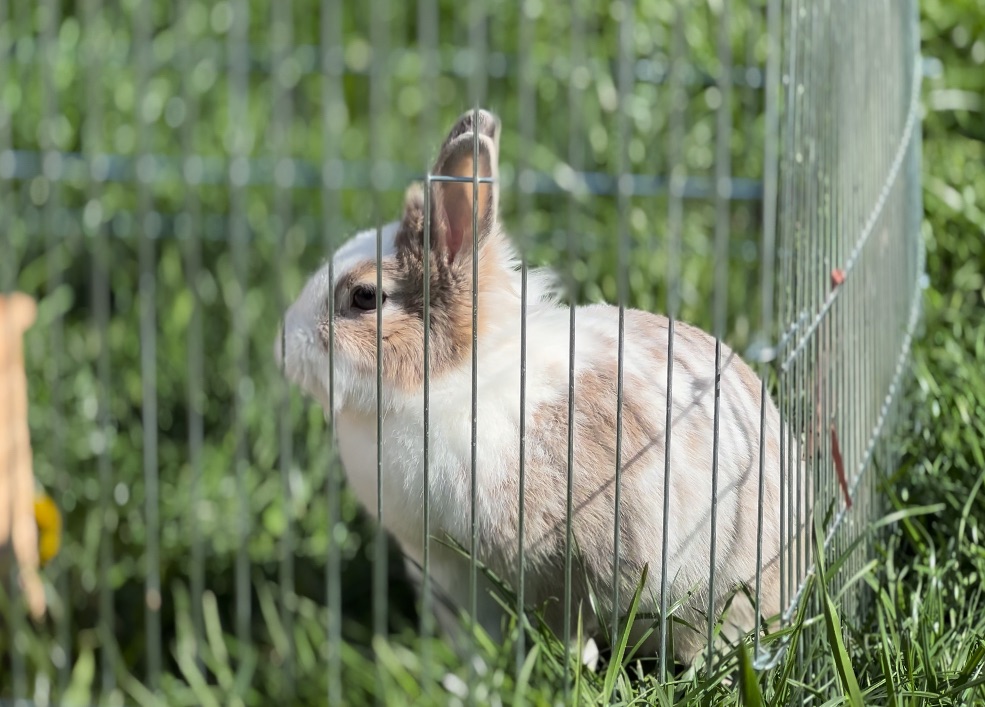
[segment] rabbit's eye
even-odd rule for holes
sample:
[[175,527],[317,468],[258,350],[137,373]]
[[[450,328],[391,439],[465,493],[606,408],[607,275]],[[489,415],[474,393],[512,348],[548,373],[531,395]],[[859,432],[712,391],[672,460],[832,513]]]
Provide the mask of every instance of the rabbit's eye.
[[[352,292],[352,298],[351,303],[354,308],[364,311],[372,311],[376,309],[377,301],[376,290],[372,287],[362,285],[356,287]],[[386,300],[386,293],[383,293],[381,298],[384,303]]]

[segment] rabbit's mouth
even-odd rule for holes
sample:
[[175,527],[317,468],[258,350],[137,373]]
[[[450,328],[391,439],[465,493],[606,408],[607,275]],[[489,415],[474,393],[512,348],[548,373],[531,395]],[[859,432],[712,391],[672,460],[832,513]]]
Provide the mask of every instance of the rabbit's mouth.
[[291,329],[289,324],[285,333],[283,329],[278,333],[274,349],[274,359],[280,371],[289,382],[298,386],[304,395],[309,396],[322,407],[327,417],[331,412],[338,413],[345,408],[354,407],[376,410],[376,395],[375,378],[371,381],[359,372],[357,363],[349,359],[337,349],[332,354],[316,330],[301,328]]
[[274,359],[278,368],[288,381],[299,386],[304,393],[314,398],[326,408],[329,404],[329,388],[324,380],[330,365],[330,357],[322,348],[314,336],[300,329],[292,329],[282,327],[279,331],[274,343]]

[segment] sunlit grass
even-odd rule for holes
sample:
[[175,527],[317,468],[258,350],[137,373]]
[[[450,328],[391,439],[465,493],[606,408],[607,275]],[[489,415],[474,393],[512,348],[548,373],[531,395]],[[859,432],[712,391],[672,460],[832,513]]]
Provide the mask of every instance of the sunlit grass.
[[[348,624],[340,650],[344,696],[348,704],[443,705],[467,700],[463,686],[479,704],[552,705],[565,699],[565,661],[573,678],[570,697],[582,704],[788,705],[813,704],[961,705],[985,702],[985,451],[985,217],[985,135],[981,112],[971,100],[957,107],[932,106],[925,125],[924,158],[930,287],[926,293],[923,331],[914,346],[907,424],[891,444],[903,446],[899,468],[871,470],[883,476],[890,522],[868,536],[876,560],[845,589],[826,583],[845,558],[826,553],[824,577],[814,576],[790,628],[764,639],[766,649],[785,643],[785,656],[768,671],[754,669],[751,641],[722,652],[710,672],[705,665],[676,669],[665,681],[622,639],[594,673],[583,671],[533,615],[514,622],[506,643],[496,646],[480,632],[474,644],[482,665],[471,670],[444,640],[418,638],[412,626],[398,627],[385,643]],[[290,624],[284,622],[271,566],[277,562],[276,529],[283,527],[278,478],[260,473],[275,467],[278,438],[270,409],[252,407],[254,492],[260,531],[250,550],[264,570],[254,577],[254,630],[260,652],[246,650],[234,640],[228,586],[217,586],[196,599],[179,578],[188,559],[189,527],[170,523],[162,541],[165,584],[175,631],[165,647],[170,666],[156,696],[145,687],[137,649],[143,644],[141,568],[136,562],[143,539],[139,445],[116,444],[112,461],[116,479],[132,481],[116,507],[115,564],[104,579],[117,592],[116,621],[131,639],[110,675],[104,674],[94,591],[102,514],[81,512],[100,502],[99,494],[87,496],[98,465],[89,442],[98,422],[84,414],[99,385],[92,372],[97,343],[87,318],[65,332],[66,358],[58,364],[78,375],[60,392],[83,413],[61,430],[39,416],[32,428],[48,432],[38,443],[38,472],[67,505],[65,547],[46,574],[71,580],[49,588],[52,619],[35,628],[0,596],[0,615],[15,619],[0,630],[0,693],[22,688],[43,704],[45,695],[58,694],[57,704],[226,705],[325,704],[329,693],[327,615],[322,590],[327,521],[320,491],[328,460],[317,452],[323,431],[319,413],[296,410],[298,461],[310,467],[295,492],[292,514],[302,556],[313,559],[313,567],[299,568],[299,596],[291,598]],[[924,52],[943,60],[944,76],[928,81],[928,90],[954,89],[985,96],[981,48],[985,18],[975,0],[924,0]],[[141,393],[137,359],[136,268],[116,267],[111,273],[119,313],[108,330],[115,369],[112,420],[137,420]],[[158,379],[162,399],[184,400],[184,338],[191,311],[181,248],[161,243],[159,286],[176,295],[162,304],[160,357],[167,362]],[[232,446],[223,424],[224,404],[216,404],[205,422],[214,447],[203,458],[208,514],[198,530],[224,544],[210,548],[209,567],[217,578],[229,575],[232,535],[216,532],[239,508],[224,486]],[[36,411],[50,403],[47,338],[55,320],[86,300],[87,292],[63,286],[46,293],[31,354]],[[199,283],[207,322],[225,315],[230,265],[220,227],[209,221],[206,249],[215,267]],[[163,518],[182,519],[189,507],[190,472],[183,446],[161,443],[162,465],[179,470],[164,481]],[[32,141],[42,112],[32,64],[10,64],[9,82],[24,86],[24,105],[14,124],[20,139]],[[248,320],[257,327],[254,359],[266,365],[275,304],[248,300]],[[24,289],[46,292],[50,254],[39,241],[16,278]],[[286,258],[313,261],[322,256],[303,226],[284,235]],[[563,130],[528,156],[532,167],[549,171],[564,152],[569,137]],[[662,294],[651,284],[665,266],[660,260],[634,282],[633,295],[647,306],[660,307]],[[65,244],[50,257],[66,262],[67,279],[88,284],[89,263]],[[276,236],[264,224],[253,257],[253,277],[266,277]],[[221,152],[223,119],[205,123],[196,150]],[[841,611],[839,591],[865,593],[869,612],[858,620]],[[104,184],[105,208],[133,208],[129,185]],[[347,223],[365,217],[367,193],[353,192],[343,201]],[[695,209],[688,242],[707,248],[708,215]],[[156,195],[160,209],[182,210],[184,193],[175,185]],[[105,143],[110,144],[130,115],[123,109],[107,112]],[[163,422],[184,440],[184,410],[162,406]],[[135,242],[122,238],[115,242],[116,266],[135,262]],[[353,119],[345,128],[347,149],[357,156],[366,139]],[[685,262],[688,282],[707,277],[703,252]],[[612,278],[589,272],[598,283],[585,297],[612,297]],[[661,207],[632,228],[641,238],[665,218]],[[62,443],[79,468],[57,468],[49,456]],[[207,208],[222,210],[223,196],[212,186],[197,193]],[[225,95],[225,85],[202,88],[202,112]],[[56,632],[67,615],[73,654],[62,654]],[[544,70],[536,100],[552,106],[550,71]],[[350,536],[343,543],[344,562],[355,564],[362,547]],[[102,78],[111,93],[125,83],[123,65]],[[504,140],[504,154],[523,154],[523,144],[516,133]],[[216,370],[228,368],[228,352],[217,344],[211,362]],[[229,399],[225,380],[209,377],[216,401]],[[452,118],[462,107],[445,100],[434,123]],[[85,104],[84,82],[75,83],[78,99],[63,101],[75,113]],[[754,234],[748,214],[737,214],[736,233]],[[64,32],[63,62],[76,57],[71,32]],[[590,223],[586,248],[606,232],[603,224]],[[15,222],[10,242],[27,241],[28,229]],[[89,195],[76,189],[68,206],[84,208]],[[347,598],[366,589],[351,572]],[[702,289],[685,296],[685,307],[698,308]],[[346,496],[342,519],[353,523],[356,511]],[[526,650],[517,664],[517,641],[522,626]],[[205,633],[197,638],[192,616],[202,615]],[[653,125],[641,136],[650,142],[665,126]],[[397,77],[398,86],[420,83],[417,75]],[[712,115],[705,109],[694,128],[707,127]],[[515,201],[508,219],[521,229]],[[505,114],[517,116],[513,91]],[[611,268],[609,252],[593,268]],[[300,286],[300,266],[287,285]],[[613,145],[595,159],[603,166]],[[14,673],[15,655],[26,672]],[[670,4],[652,3],[659,14]],[[731,279],[741,295],[743,280]]]

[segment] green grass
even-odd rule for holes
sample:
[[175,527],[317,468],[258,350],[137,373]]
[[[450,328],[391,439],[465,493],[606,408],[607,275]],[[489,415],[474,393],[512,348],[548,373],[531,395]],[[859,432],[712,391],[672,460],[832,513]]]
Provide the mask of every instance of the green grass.
[[[564,698],[565,652],[532,616],[524,621],[526,652],[518,663],[514,637],[501,647],[479,634],[475,642],[484,667],[473,672],[441,640],[422,640],[399,619],[410,614],[407,596],[396,596],[392,640],[374,640],[350,624],[339,658],[345,685],[328,685],[323,559],[328,543],[326,506],[322,494],[328,465],[319,413],[291,401],[296,467],[306,469],[286,506],[277,467],[279,439],[274,416],[263,405],[247,405],[249,491],[255,525],[248,549],[253,568],[254,649],[237,643],[232,632],[232,576],[237,537],[225,524],[241,509],[228,481],[236,444],[228,419],[237,347],[227,342],[234,267],[227,244],[206,240],[202,260],[212,265],[198,283],[206,321],[224,323],[207,337],[210,404],[206,408],[201,497],[208,500],[197,532],[208,538],[208,592],[199,600],[191,598],[185,568],[194,531],[187,519],[192,475],[184,440],[188,416],[183,333],[192,322],[192,299],[185,282],[185,245],[173,240],[159,243],[161,447],[162,494],[161,562],[169,639],[160,699],[142,685],[144,524],[139,422],[141,393],[139,369],[137,243],[124,237],[112,242],[114,315],[108,333],[115,376],[109,416],[119,423],[110,458],[115,487],[96,484],[100,460],[91,437],[101,429],[90,402],[98,396],[97,358],[101,342],[88,324],[88,269],[76,233],[53,248],[33,237],[46,232],[31,184],[0,201],[1,219],[23,211],[6,232],[21,258],[0,265],[25,290],[44,293],[38,332],[29,344],[39,478],[59,490],[68,528],[66,550],[49,575],[63,594],[52,605],[53,620],[12,642],[13,631],[0,631],[0,695],[9,695],[16,675],[8,669],[15,650],[38,672],[34,686],[57,690],[64,705],[88,705],[103,682],[96,582],[103,517],[89,510],[103,505],[116,531],[105,581],[114,590],[117,621],[128,625],[109,702],[181,705],[263,704],[274,694],[285,703],[319,704],[338,687],[349,703],[449,704],[447,685],[467,685],[479,704],[552,705]],[[943,61],[943,76],[926,81],[924,168],[928,286],[903,408],[907,422],[889,443],[903,452],[898,466],[877,470],[892,507],[869,533],[877,557],[847,584],[825,582],[846,567],[843,556],[829,551],[790,628],[763,643],[787,643],[786,657],[766,672],[754,671],[749,645],[725,653],[710,673],[702,664],[661,681],[626,644],[593,675],[571,668],[570,699],[583,704],[801,704],[959,705],[985,702],[985,481],[985,119],[985,7],[973,0],[926,0],[923,5],[924,52]],[[281,250],[273,233],[270,191],[258,196],[250,214],[260,238],[250,253],[249,278],[262,281],[278,257],[290,262],[283,287],[296,290],[303,272],[320,257],[311,223],[287,232]],[[688,212],[684,279],[697,285],[685,292],[684,310],[697,320],[709,288],[712,210],[698,206]],[[102,97],[115,108],[95,130],[107,150],[126,153],[134,148],[126,129],[134,110],[131,69],[124,62],[100,78]],[[78,149],[86,98],[75,57],[78,26],[60,30],[59,81],[69,82],[57,147]],[[14,138],[33,145],[43,95],[29,63],[15,65],[0,86],[8,105],[19,105]],[[269,338],[278,305],[260,291],[242,301],[250,357],[261,380],[270,380]],[[222,154],[224,78],[197,90],[201,112],[213,115],[188,139],[196,153]],[[542,116],[562,97],[550,75],[551,41],[567,20],[559,14],[538,23],[536,104]],[[342,497],[340,513],[350,530],[341,549],[347,587],[369,587],[358,514],[350,496]],[[684,149],[690,166],[701,174],[715,115],[696,93]],[[347,158],[365,156],[365,76],[346,84],[347,99],[364,112],[341,121]],[[407,122],[422,122],[419,70],[412,62],[390,80]],[[633,275],[632,296],[641,306],[658,307],[665,264],[663,251]],[[586,297],[614,298],[613,252],[603,252],[583,275]],[[567,151],[567,122],[562,125],[526,158],[538,169],[553,170]],[[607,201],[596,213],[574,215],[587,232],[582,248],[595,248],[615,208]],[[297,594],[287,612],[278,580],[288,526]],[[640,42],[668,46],[670,23],[666,3],[646,3],[654,33]],[[130,185],[107,184],[98,199],[106,213],[135,207]],[[465,85],[457,79],[439,82],[435,125],[459,112],[452,97]],[[343,196],[339,217],[348,228],[369,210],[367,195],[352,191]],[[268,130],[263,106],[271,88],[261,85],[249,106],[253,137]],[[733,215],[737,240],[753,241],[757,229],[752,208],[738,207]],[[736,170],[756,175],[761,145],[736,145]],[[158,207],[181,211],[189,193],[173,184],[154,194]],[[736,255],[730,268],[730,286],[740,295],[756,277],[744,271],[747,255]],[[639,238],[667,216],[661,203],[656,213],[634,212],[630,229]],[[424,160],[419,146],[402,144],[397,134],[387,135],[387,149],[410,164]],[[611,168],[614,145],[596,141],[586,161],[590,168]],[[225,209],[226,193],[208,186],[196,194],[206,212]],[[667,128],[634,116],[633,137],[643,145]],[[62,358],[47,356],[52,325],[66,314]],[[743,342],[757,323],[730,311],[731,338]],[[367,615],[368,591],[345,595],[346,615]],[[519,114],[515,95],[505,84],[489,86],[511,116]],[[529,232],[548,234],[547,214],[559,204],[545,198]],[[85,208],[86,190],[69,185],[61,196],[69,208]],[[867,612],[844,612],[840,599],[860,589]],[[695,35],[714,36],[707,11],[695,11]],[[55,647],[65,629],[73,652],[62,669]],[[116,56],[126,30],[106,28],[106,45]],[[602,57],[612,38],[600,32],[586,48]],[[612,127],[609,114],[584,116],[585,128]],[[505,13],[492,38],[508,44],[511,18]],[[153,90],[177,92],[181,76],[176,70]],[[155,52],[174,57],[174,36],[158,38]],[[711,39],[694,49],[699,62],[713,60]],[[315,99],[320,86],[302,82],[300,101]],[[504,154],[523,152],[516,135],[504,139]],[[317,154],[318,141],[292,146],[288,151]],[[47,288],[51,271],[63,272],[65,285]],[[210,19],[203,7],[189,2],[188,16]],[[604,82],[609,67],[592,65],[593,81]],[[308,193],[294,205],[300,213],[319,197]],[[546,259],[549,243],[542,237],[532,252]],[[163,131],[153,136],[163,150],[173,136]],[[740,13],[734,28],[738,37],[748,28]],[[353,16],[347,15],[346,35],[355,36]],[[196,639],[195,616],[206,630]]]
[[[985,197],[985,140],[981,112],[929,111],[925,125],[926,239],[929,277],[922,330],[913,347],[912,379],[906,394],[907,423],[895,441],[904,450],[898,469],[884,470],[884,491],[893,500],[890,515],[873,524],[871,535],[878,547],[878,560],[856,577],[872,600],[862,622],[851,622],[839,616],[838,603],[825,583],[843,558],[825,557],[826,570],[813,581],[789,634],[787,658],[763,674],[751,669],[750,647],[744,644],[723,657],[710,676],[693,669],[663,683],[627,655],[625,641],[619,642],[616,657],[596,674],[581,673],[571,689],[574,702],[586,704],[699,704],[788,705],[812,696],[816,704],[943,705],[980,704],[985,698],[985,527],[985,454],[985,217],[979,206]],[[447,704],[448,694],[434,686],[436,676],[450,670],[466,680],[467,672],[441,642],[426,646],[407,636],[390,644],[377,644],[378,662],[352,650],[345,654],[345,675],[353,704],[377,696],[389,703]],[[496,694],[500,704],[552,705],[561,697],[564,653],[557,641],[539,630],[527,630],[527,658],[517,671],[512,645],[494,646],[480,636],[476,643],[487,668],[469,682],[480,705]],[[926,53],[944,61],[944,76],[929,82],[928,93],[956,87],[985,96],[984,51],[961,39],[964,31],[981,38],[983,15],[972,3],[926,3],[923,29]],[[420,661],[425,653],[434,658],[430,668]]]

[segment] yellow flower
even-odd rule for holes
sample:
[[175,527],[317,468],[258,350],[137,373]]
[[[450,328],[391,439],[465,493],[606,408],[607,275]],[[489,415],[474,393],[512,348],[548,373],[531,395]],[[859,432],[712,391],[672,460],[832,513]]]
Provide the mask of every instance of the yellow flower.
[[35,519],[38,527],[39,560],[42,567],[56,556],[60,548],[61,541],[62,521],[60,511],[52,499],[44,491],[38,490],[35,497],[34,506]]

